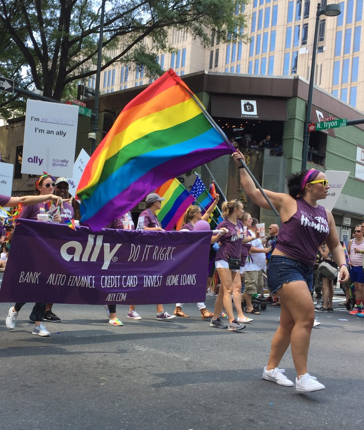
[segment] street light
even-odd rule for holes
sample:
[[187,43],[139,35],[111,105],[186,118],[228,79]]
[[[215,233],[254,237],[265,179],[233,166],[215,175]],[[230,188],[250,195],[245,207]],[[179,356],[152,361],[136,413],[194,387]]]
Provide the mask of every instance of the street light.
[[100,23],[100,32],[98,44],[98,56],[96,76],[95,89],[94,106],[92,112],[91,129],[91,133],[88,134],[91,144],[91,156],[96,148],[96,142],[98,127],[99,105],[100,82],[101,68],[102,52],[103,38],[104,20],[105,6],[106,0],[102,0],[101,12]]
[[316,62],[317,43],[319,26],[319,20],[320,16],[325,15],[331,17],[337,16],[341,13],[340,4],[334,4],[326,5],[323,10],[318,2],[317,7],[315,26],[313,49],[309,87],[306,116],[304,126],[304,137],[302,155],[302,165],[301,170],[306,170],[308,154],[309,142],[310,134],[308,128],[311,121],[312,100],[313,94],[314,78]]

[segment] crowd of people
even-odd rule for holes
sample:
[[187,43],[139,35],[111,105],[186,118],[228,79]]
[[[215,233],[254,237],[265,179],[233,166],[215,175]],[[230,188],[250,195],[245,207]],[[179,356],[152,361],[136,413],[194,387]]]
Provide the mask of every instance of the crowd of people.
[[[280,324],[273,338],[268,362],[263,371],[263,379],[285,386],[295,385],[278,366],[285,352],[290,344],[297,375],[295,382],[297,392],[308,392],[325,389],[324,385],[308,373],[307,360],[311,331],[314,325],[313,291],[314,287],[319,305],[315,309],[320,312],[333,312],[332,302],[334,279],[329,278],[330,272],[319,271],[322,265],[333,268],[342,283],[348,283],[349,275],[344,250],[339,241],[332,215],[316,202],[325,198],[330,185],[322,172],[312,169],[291,176],[288,180],[288,194],[264,191],[281,217],[281,228],[276,224],[270,224],[267,236],[258,229],[259,220],[247,213],[239,200],[226,201],[222,205],[222,222],[216,227],[217,233],[211,236],[210,262],[214,260],[214,268],[206,268],[206,289],[210,287],[215,268],[218,278],[218,290],[212,294],[216,297],[214,311],[209,311],[203,301],[196,304],[203,320],[209,319],[211,328],[225,329],[239,333],[261,313],[254,307],[254,299],[259,297],[281,308]],[[74,219],[74,210],[68,199],[68,181],[64,178],[55,178],[45,173],[35,181],[35,196],[13,197],[0,196],[0,205],[4,207],[20,207],[19,218],[37,220],[40,214],[47,214],[55,224]],[[353,238],[348,245],[348,256],[350,264],[350,276],[355,288],[356,304],[355,314],[364,316],[364,279],[362,259],[364,248],[364,224],[356,227]],[[146,209],[141,213],[135,226],[130,213],[124,214],[105,227],[113,229],[164,231],[156,215],[164,198],[155,193],[150,193],[146,198]],[[34,323],[33,334],[43,337],[51,336],[43,322],[60,322],[61,318],[54,313],[52,303],[35,303],[29,319]],[[241,183],[248,197],[256,204],[266,209],[271,208],[244,168],[244,156],[238,149],[234,154],[234,159],[239,166]],[[199,205],[192,205],[186,210],[182,231],[194,231],[196,223],[208,219],[220,199],[217,195],[214,202],[204,214]],[[169,314],[161,303],[156,305],[156,321],[170,321],[176,318],[189,318],[183,310],[183,303],[176,303],[173,313]],[[20,311],[25,303],[15,303],[9,310],[6,322],[7,329],[14,329]],[[105,306],[110,324],[117,326],[124,325],[117,315],[116,305]],[[12,240],[4,233],[0,263],[0,271],[3,261],[5,266]],[[130,306],[126,317],[135,320],[143,319],[134,306]]]

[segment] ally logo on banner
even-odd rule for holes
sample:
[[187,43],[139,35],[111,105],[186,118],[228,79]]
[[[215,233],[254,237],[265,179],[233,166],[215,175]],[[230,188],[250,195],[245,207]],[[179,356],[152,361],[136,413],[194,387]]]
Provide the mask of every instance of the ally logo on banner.
[[28,100],[27,102],[22,163],[22,173],[41,175],[45,171],[53,176],[64,177],[72,177],[73,170],[78,121],[78,106],[32,100]]

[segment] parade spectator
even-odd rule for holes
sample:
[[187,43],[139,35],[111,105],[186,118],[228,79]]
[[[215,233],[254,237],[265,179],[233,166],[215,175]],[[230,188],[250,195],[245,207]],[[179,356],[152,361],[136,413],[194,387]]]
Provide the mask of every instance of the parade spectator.
[[[293,382],[289,380],[278,366],[285,352],[290,344],[294,363],[297,373],[296,382],[296,391],[301,392],[310,392],[325,389],[325,386],[307,372],[307,360],[311,333],[314,321],[314,308],[311,296],[312,284],[312,270],[318,247],[325,240],[328,245],[334,260],[340,267],[340,279],[345,282],[349,276],[343,249],[340,244],[332,214],[316,202],[327,197],[329,185],[324,173],[313,169],[290,175],[287,183],[289,194],[279,193],[264,190],[267,196],[280,215],[282,224],[276,246],[269,263],[268,270],[269,285],[272,291],[279,294],[281,302],[280,324],[273,338],[269,360],[263,372],[263,379],[285,386],[294,386]],[[268,203],[238,159],[245,160],[243,155],[238,151],[234,153],[234,159],[240,164],[240,176],[242,185],[249,198],[256,204],[266,209],[271,209]]]
[[270,155],[273,156],[282,156],[283,154],[283,147],[281,143],[276,142],[270,152]]
[[316,304],[319,305],[322,298],[322,277],[320,272],[318,268],[321,263],[323,260],[322,253],[323,255],[323,244],[321,244],[318,249],[316,256],[316,259],[313,268],[313,282],[314,290],[316,294]]
[[[218,229],[225,228],[229,231],[219,241],[220,247],[217,253],[215,265],[221,282],[219,292],[215,304],[214,315],[211,321],[210,326],[223,329],[227,328],[231,331],[239,331],[247,327],[234,318],[231,298],[234,285],[241,290],[240,274],[241,248],[243,237],[243,225],[240,220],[243,215],[243,205],[237,200],[232,200],[228,202],[224,202],[222,206],[224,221],[217,226]],[[228,327],[220,318],[223,306],[228,317]]]
[[260,313],[253,308],[252,301],[252,296],[262,292],[264,285],[264,281],[263,272],[266,268],[266,254],[270,251],[269,247],[265,249],[259,237],[256,237],[258,220],[253,217],[250,231],[254,240],[252,241],[244,271],[244,281],[245,289],[242,297],[246,304],[246,312],[252,314],[259,315]]
[[[31,200],[30,196],[11,198],[5,206],[14,206],[20,203],[25,206],[20,213],[20,218],[36,220],[38,213],[46,213],[48,208],[45,203],[50,201],[57,202],[57,206],[60,206],[62,202],[62,198],[52,194],[48,194],[53,192],[55,179],[51,176],[47,174],[44,174],[35,181],[35,191],[36,195]],[[49,337],[50,334],[43,323],[43,318],[46,306],[46,303],[35,303],[33,311],[35,318],[32,334],[41,336],[42,337]],[[15,303],[14,307],[10,307],[6,321],[6,325],[8,329],[15,329],[16,321],[19,312],[25,303]]]
[[271,143],[272,145],[271,139],[271,135],[267,134],[269,135],[266,135],[265,139],[264,139],[260,142],[259,142],[258,146],[261,148],[269,148],[267,149],[271,148]]
[[[323,301],[322,305],[314,309],[318,312],[333,312],[333,306],[334,284],[334,280],[326,276],[322,272],[321,276],[322,280],[322,297]],[[320,254],[321,252],[322,262],[325,262],[331,266],[335,269],[337,269],[337,265],[332,259],[329,249],[324,241],[319,248]]]
[[[279,232],[279,226],[276,224],[272,224],[268,227],[268,231],[269,235],[266,240],[265,247],[266,248],[271,250],[266,254],[266,260],[268,265],[271,256],[275,248]],[[271,297],[269,297],[269,301],[273,301],[272,306],[280,306],[279,299],[280,298],[276,295],[271,293]],[[267,278],[268,288],[269,290],[269,278]]]
[[[214,201],[203,215],[201,209],[196,205],[190,205],[184,214],[183,225],[180,231],[187,230],[192,232],[197,221],[203,220],[207,221],[214,210],[219,200],[219,196],[220,195],[216,194]],[[202,319],[208,319],[212,317],[213,313],[207,310],[206,306],[204,302],[198,302],[197,306],[200,311]],[[183,303],[176,303],[176,307],[174,311],[174,316],[188,318],[189,316],[183,312]],[[221,236],[220,234],[214,236],[211,241],[212,244],[216,242]]]
[[364,245],[364,241],[363,230],[360,224],[355,227],[354,234],[354,238],[349,241],[348,246],[348,251],[350,263],[350,277],[354,285],[355,290],[356,308],[351,311],[350,310],[350,314],[358,314],[363,312],[364,294],[364,282],[363,263]]
[[[141,212],[139,216],[137,225],[137,229],[141,230],[152,231],[164,231],[156,215],[157,210],[161,209],[161,202],[166,199],[155,193],[149,193],[146,198],[146,207],[148,208]],[[158,321],[168,321],[175,318],[175,315],[171,315],[165,311],[162,304],[157,304],[157,315],[156,317]]]

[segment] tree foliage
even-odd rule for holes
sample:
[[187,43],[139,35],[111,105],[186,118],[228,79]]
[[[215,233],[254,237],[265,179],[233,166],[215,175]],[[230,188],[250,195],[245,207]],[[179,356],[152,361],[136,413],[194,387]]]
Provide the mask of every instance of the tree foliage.
[[[17,87],[25,89],[43,91],[43,95],[60,101],[74,91],[78,81],[96,74],[98,45],[100,30],[100,13],[102,0],[0,0],[0,75],[14,80]],[[242,30],[245,24],[244,16],[237,12],[247,0],[241,0],[237,5],[235,0],[106,0],[104,24],[102,70],[117,62],[132,62],[138,65],[145,65],[150,77],[161,72],[156,61],[157,52],[173,49],[168,43],[167,32],[170,27],[187,30],[207,44],[213,29],[218,33],[221,41],[243,39]],[[1,94],[0,99],[0,115],[6,118],[13,116],[15,112],[21,112],[24,107],[24,99],[16,95]],[[153,41],[153,50],[146,49],[143,40],[150,36]]]

